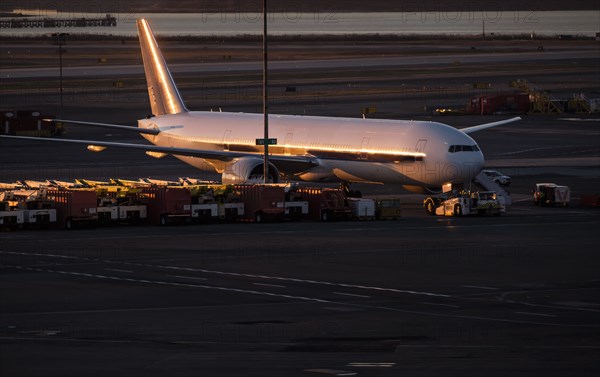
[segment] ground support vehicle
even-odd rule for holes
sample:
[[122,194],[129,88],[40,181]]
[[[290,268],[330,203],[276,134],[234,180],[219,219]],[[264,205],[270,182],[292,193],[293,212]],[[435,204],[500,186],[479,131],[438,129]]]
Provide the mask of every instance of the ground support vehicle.
[[195,185],[188,184],[183,187],[186,187],[191,191],[192,199],[192,220],[199,222],[207,222],[220,220],[225,221],[235,221],[239,218],[244,216],[244,204],[240,202],[240,198],[232,185],[204,184],[199,184]]
[[100,225],[114,225],[120,223],[140,224],[147,219],[147,206],[140,203],[140,188],[117,185],[108,185],[96,185],[92,187],[96,190],[98,201],[98,221]]
[[240,202],[227,202],[225,203],[219,203],[218,208],[218,216],[220,220],[229,221],[235,221],[245,216],[245,207],[244,203]]
[[401,203],[399,199],[376,199],[375,202],[375,218],[378,220],[398,220],[401,216]]
[[120,205],[117,207],[118,211],[118,221],[122,223],[135,224],[139,224],[145,222],[147,218],[147,205]]
[[95,190],[85,189],[48,189],[47,194],[48,200],[52,201],[57,211],[57,225],[71,229],[77,227],[86,225],[91,226],[95,226],[98,220],[97,211],[97,198]]
[[215,221],[219,219],[219,204],[215,203],[208,204],[191,204],[191,216],[193,221],[200,222],[206,222]]
[[301,195],[302,199],[308,201],[309,205],[309,216],[313,219],[319,219],[323,221],[329,221],[337,219],[350,219],[352,216],[352,212],[346,201],[346,196],[343,189],[301,187],[296,190]]
[[40,209],[32,209],[24,211],[24,218],[26,226],[32,226],[47,227],[57,222],[57,210],[52,208],[44,208]]
[[351,210],[352,218],[356,220],[375,220],[375,202],[373,199],[353,198],[347,198],[347,202]]
[[500,215],[506,212],[506,207],[501,198],[497,196],[495,192],[481,192],[472,192],[474,193],[463,192],[459,194],[453,194],[446,198],[428,198],[424,200],[424,206],[428,214],[440,216],[456,216],[479,215]]
[[567,206],[570,202],[570,189],[568,186],[564,186],[558,185],[554,183],[537,183],[532,191],[533,197],[533,201],[534,205],[541,206],[553,206],[558,205]]
[[279,185],[257,184],[255,185],[234,185],[235,192],[239,195],[240,201],[244,203],[244,215],[242,219],[248,221],[260,222],[269,221],[283,221],[285,213],[285,188]]
[[98,225],[110,225],[114,224],[118,222],[118,208],[115,206],[102,206],[98,207],[97,206]]
[[582,194],[580,200],[580,205],[583,207],[600,207],[600,195],[598,194]]
[[147,208],[147,216],[149,223],[157,225],[166,225],[177,222],[182,223],[187,223],[191,221],[191,194],[189,189],[180,187],[142,187],[139,196],[140,203],[145,204]]
[[299,220],[304,217],[308,216],[309,212],[309,205],[308,201],[285,201],[285,218],[292,220]]
[[[20,189],[8,190],[0,193],[0,202],[5,204],[0,206],[8,210],[19,210],[23,211],[23,220],[22,224],[26,226],[45,227],[57,222],[57,214],[54,208],[54,203],[48,199],[46,189],[41,188],[39,189]],[[7,222],[12,222],[9,218]],[[19,221],[19,217],[17,217],[17,222]]]
[[25,210],[10,210],[9,211],[7,207],[3,207],[3,205],[0,201],[0,229],[5,228],[20,228],[23,226],[25,217]]

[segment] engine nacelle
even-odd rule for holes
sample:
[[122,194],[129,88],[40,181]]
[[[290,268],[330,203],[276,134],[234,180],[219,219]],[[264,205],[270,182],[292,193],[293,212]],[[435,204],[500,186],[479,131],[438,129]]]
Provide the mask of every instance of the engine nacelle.
[[[263,175],[264,171],[263,170],[264,162],[262,159],[253,157],[243,157],[241,158],[237,158],[226,166],[222,174],[222,183],[227,184],[260,183],[264,182]],[[268,181],[272,183],[279,183],[279,171],[273,164],[269,163],[269,177]]]
[[437,187],[424,187],[420,186],[404,185],[403,188],[414,193],[420,194],[431,195],[440,194],[442,191],[442,189]]

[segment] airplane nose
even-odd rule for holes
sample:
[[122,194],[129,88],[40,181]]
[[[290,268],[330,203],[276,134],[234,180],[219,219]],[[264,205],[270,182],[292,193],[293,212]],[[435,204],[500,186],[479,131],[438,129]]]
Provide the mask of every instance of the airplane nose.
[[485,163],[485,159],[482,152],[479,152],[477,157],[475,163],[477,167],[477,173],[479,173],[483,168]]

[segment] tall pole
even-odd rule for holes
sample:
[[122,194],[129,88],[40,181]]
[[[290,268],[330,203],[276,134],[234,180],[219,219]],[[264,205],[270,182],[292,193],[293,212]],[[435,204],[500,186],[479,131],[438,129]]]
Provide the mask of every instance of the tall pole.
[[59,53],[60,85],[60,102],[59,115],[60,119],[63,119],[63,78],[62,59],[62,52],[63,48],[62,47],[64,43],[64,40],[62,35],[63,34],[59,35]]
[[63,46],[65,43],[65,37],[68,36],[68,33],[55,33],[52,35],[55,39],[55,43],[58,45],[59,49],[59,102],[60,100],[59,109],[59,119],[63,119],[63,73],[62,54]]
[[268,80],[268,61],[267,38],[267,25],[268,21],[267,6],[267,0],[263,0],[263,89],[263,104],[264,126],[264,170],[263,168],[264,184],[268,183],[269,164],[268,163],[268,139],[269,135],[268,130],[268,86],[267,88]]

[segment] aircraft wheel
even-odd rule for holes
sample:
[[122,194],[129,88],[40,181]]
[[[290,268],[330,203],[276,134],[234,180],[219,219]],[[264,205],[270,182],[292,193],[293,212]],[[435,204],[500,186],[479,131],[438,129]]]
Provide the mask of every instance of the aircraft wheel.
[[160,218],[160,225],[162,226],[166,226],[168,223],[168,219],[167,215],[162,215]]
[[435,215],[435,206],[433,200],[430,198],[428,198],[425,203],[425,207],[426,211],[429,215]]

